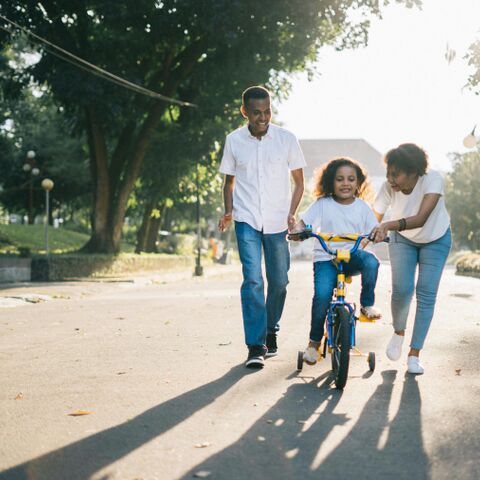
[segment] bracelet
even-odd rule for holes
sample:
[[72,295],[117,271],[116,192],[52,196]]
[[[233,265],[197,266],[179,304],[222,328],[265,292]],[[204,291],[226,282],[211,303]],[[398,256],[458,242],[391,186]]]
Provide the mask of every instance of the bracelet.
[[401,218],[398,222],[399,222],[399,226],[398,231],[402,231],[406,229],[406,220],[405,218]]

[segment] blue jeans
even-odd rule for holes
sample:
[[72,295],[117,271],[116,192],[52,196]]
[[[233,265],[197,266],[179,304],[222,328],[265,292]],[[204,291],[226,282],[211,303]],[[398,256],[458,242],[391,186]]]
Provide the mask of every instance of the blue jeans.
[[[414,243],[396,232],[390,232],[389,252],[392,274],[392,289],[391,306],[394,330],[399,331],[405,330],[410,306],[414,291],[416,291],[417,302],[414,327],[410,347],[416,349],[422,349],[432,320],[440,280],[451,246],[451,232],[450,227],[441,238],[429,243]],[[418,264],[418,277],[415,289],[415,277]]]
[[[279,328],[279,321],[282,314],[286,296],[286,289],[288,282],[288,272],[290,265],[290,256],[288,244],[286,237],[287,231],[274,234],[265,234],[255,229],[245,222],[235,222],[235,228],[239,252],[243,273],[243,282],[241,288],[241,300],[246,346],[260,346],[265,344],[267,333],[276,333]],[[267,282],[267,297],[265,302],[264,283],[261,266],[262,254],[262,246],[265,258],[265,267]]]
[[[337,281],[337,269],[332,261],[319,261],[314,263],[314,295],[312,303],[312,310],[310,336],[310,340],[316,342],[320,342],[324,334],[324,324],[327,313]],[[361,293],[360,298],[361,306],[367,307],[374,305],[375,300],[375,296],[374,292],[378,274],[379,262],[375,255],[369,252],[363,250],[359,250],[351,256],[350,262],[344,264],[344,273],[349,276],[361,274]]]

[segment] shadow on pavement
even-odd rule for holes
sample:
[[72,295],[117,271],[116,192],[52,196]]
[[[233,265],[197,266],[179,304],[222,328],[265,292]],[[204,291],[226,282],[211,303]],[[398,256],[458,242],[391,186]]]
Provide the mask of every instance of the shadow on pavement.
[[233,478],[237,480],[262,478],[281,479],[342,479],[346,478],[365,479],[420,479],[429,478],[429,461],[423,447],[421,427],[421,399],[416,379],[410,375],[405,378],[399,410],[392,422],[387,420],[396,371],[384,371],[381,376],[383,380],[372,395],[343,441],[329,453],[319,454],[329,449],[329,434],[336,427],[351,421],[346,415],[334,412],[342,393],[330,387],[329,377],[317,387],[318,379],[308,383],[291,385],[283,397],[235,443],[193,468],[181,478],[188,479],[199,470],[212,471],[212,478],[225,479]]
[[146,411],[134,418],[126,422],[93,435],[14,467],[0,472],[0,480],[85,480],[90,479],[92,475],[172,428],[212,402],[222,395],[238,381],[245,376],[245,369],[242,364],[234,367],[221,377],[215,380],[167,401]]

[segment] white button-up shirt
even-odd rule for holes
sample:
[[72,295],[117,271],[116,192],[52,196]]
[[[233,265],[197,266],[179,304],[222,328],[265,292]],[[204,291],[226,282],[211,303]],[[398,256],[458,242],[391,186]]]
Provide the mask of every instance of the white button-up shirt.
[[287,229],[287,219],[290,207],[291,197],[290,171],[305,167],[306,163],[298,141],[294,134],[278,126],[270,124],[267,133],[259,140],[250,134],[248,126],[241,127],[227,135],[220,170],[223,174],[235,176],[235,184],[233,196],[233,216],[236,221],[245,222],[257,230],[269,234],[278,233]]

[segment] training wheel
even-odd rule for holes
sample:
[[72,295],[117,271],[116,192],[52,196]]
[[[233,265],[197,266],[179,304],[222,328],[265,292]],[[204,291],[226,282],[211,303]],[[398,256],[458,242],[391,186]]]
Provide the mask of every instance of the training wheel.
[[303,351],[298,351],[297,360],[297,371],[301,371],[303,367]]
[[372,373],[375,369],[375,353],[373,352],[369,352],[368,357],[368,361],[369,369]]

